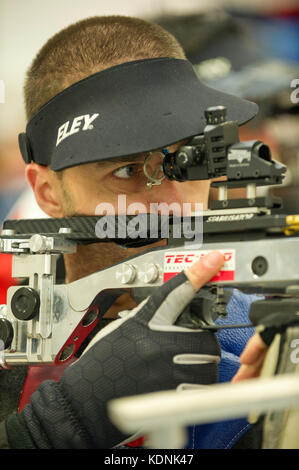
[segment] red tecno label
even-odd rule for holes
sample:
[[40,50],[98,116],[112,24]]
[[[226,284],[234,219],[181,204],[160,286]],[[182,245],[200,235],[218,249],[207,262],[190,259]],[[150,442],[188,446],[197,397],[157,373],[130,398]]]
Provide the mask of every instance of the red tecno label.
[[[182,271],[187,269],[195,262],[200,258],[203,257],[213,250],[198,250],[194,251],[167,252],[164,256],[164,272],[163,279],[165,283],[171,278]],[[216,250],[222,252],[224,256],[224,264],[220,271],[212,278],[210,282],[225,281],[233,281],[235,278],[235,250],[231,249],[232,250]]]

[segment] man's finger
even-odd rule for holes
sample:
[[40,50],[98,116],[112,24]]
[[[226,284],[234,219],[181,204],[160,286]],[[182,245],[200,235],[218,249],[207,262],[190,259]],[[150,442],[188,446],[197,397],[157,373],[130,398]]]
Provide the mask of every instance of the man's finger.
[[[148,302],[144,307],[142,315],[143,318],[148,318],[149,324],[151,329],[156,329],[167,328],[169,332],[169,327],[174,325],[178,317],[192,300],[198,290],[216,275],[224,263],[224,256],[219,252],[214,252],[210,253],[196,262],[186,271],[175,276],[153,293]],[[189,282],[185,281],[187,276]]]
[[251,365],[243,364],[232,379],[233,384],[234,383],[239,381],[246,380],[258,377],[260,375],[263,363],[263,361],[260,361],[256,363]]
[[247,365],[254,364],[257,360],[258,362],[261,357],[263,357],[265,353],[268,348],[266,344],[263,341],[258,333],[256,333],[251,337],[246,346],[246,347],[240,357],[240,360],[242,364],[249,364]]
[[240,357],[241,364],[242,364],[235,376],[233,377],[232,382],[235,382],[252,378],[259,376],[261,371],[268,348],[262,340],[259,334],[256,334],[250,338],[245,349]]
[[197,291],[211,279],[215,276],[224,264],[224,257],[222,253],[218,251],[213,251],[202,258],[201,258],[190,267],[185,273],[193,287]]

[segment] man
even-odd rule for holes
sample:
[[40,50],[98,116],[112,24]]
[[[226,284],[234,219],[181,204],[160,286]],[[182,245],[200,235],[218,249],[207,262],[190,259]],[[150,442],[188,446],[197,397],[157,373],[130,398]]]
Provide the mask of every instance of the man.
[[[51,38],[38,54],[28,72],[25,87],[25,105],[29,122],[26,133],[20,137],[21,152],[27,164],[26,175],[41,209],[51,217],[65,217],[77,215],[94,215],[99,202],[107,202],[117,208],[118,195],[126,195],[126,205],[135,202],[143,203],[149,212],[152,204],[177,204],[202,202],[207,208],[209,181],[181,183],[165,179],[148,191],[144,168],[145,158],[153,151],[153,159],[164,149],[172,153],[187,139],[202,132],[204,124],[204,111],[207,106],[222,104],[228,108],[228,117],[242,124],[254,116],[258,110],[254,104],[215,91],[200,85],[180,46],[173,37],[157,25],[139,19],[115,16],[91,18],[72,25]],[[119,312],[128,311],[97,334],[79,360],[67,368],[59,382],[44,382],[21,413],[9,415],[1,426],[2,447],[23,448],[77,448],[112,447],[127,439],[109,421],[105,404],[114,397],[179,387],[183,384],[209,384],[214,382],[219,353],[214,335],[198,330],[193,333],[175,326],[176,319],[192,299],[196,291],[214,276],[223,264],[223,256],[216,252],[196,263],[187,272],[175,277],[138,306],[126,291],[108,310],[106,316],[116,318]],[[112,243],[99,244],[80,247],[74,255],[65,255],[66,282],[71,282],[142,252],[144,248],[125,250]],[[250,429],[246,421],[240,420],[218,428],[209,427],[201,428],[200,439],[192,429],[192,439],[197,447],[231,447]],[[237,368],[236,349],[240,353],[248,338],[247,332],[246,337],[235,339],[232,350],[223,355],[220,378],[230,380]],[[247,316],[250,298],[236,293],[230,304],[232,313],[238,316]],[[192,366],[185,358],[190,355],[198,358]],[[175,357],[181,357],[179,366]],[[161,246],[161,241],[152,246]],[[130,349],[133,343],[135,354]]]

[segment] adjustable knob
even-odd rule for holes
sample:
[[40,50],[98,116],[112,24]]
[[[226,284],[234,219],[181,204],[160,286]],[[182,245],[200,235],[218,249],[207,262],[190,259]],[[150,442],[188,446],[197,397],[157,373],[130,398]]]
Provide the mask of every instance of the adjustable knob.
[[153,263],[145,263],[140,270],[139,275],[140,280],[145,283],[147,284],[154,283],[157,279],[159,276],[159,270],[157,266]]
[[214,125],[219,124],[226,121],[226,108],[223,106],[213,106],[206,109],[205,114],[206,121],[208,125]]
[[130,264],[126,263],[123,263],[118,269],[116,273],[116,279],[122,283],[123,284],[129,284],[133,282],[136,276],[136,270],[134,266]]
[[43,236],[39,234],[35,234],[30,238],[29,243],[30,251],[34,253],[42,253],[46,251],[47,247],[47,237]]
[[179,167],[184,169],[190,166],[194,163],[193,153],[192,150],[190,151],[181,151],[177,154],[176,158],[176,162]]
[[[0,353],[2,349],[4,350],[10,347],[13,337],[14,333],[12,325],[9,320],[8,320],[4,318],[0,318]],[[2,348],[1,341],[3,342],[3,346]]]
[[27,321],[32,319],[36,317],[39,313],[40,301],[39,294],[33,289],[28,287],[24,287],[17,290],[14,294],[11,300],[11,308],[12,312],[16,318],[23,321]]

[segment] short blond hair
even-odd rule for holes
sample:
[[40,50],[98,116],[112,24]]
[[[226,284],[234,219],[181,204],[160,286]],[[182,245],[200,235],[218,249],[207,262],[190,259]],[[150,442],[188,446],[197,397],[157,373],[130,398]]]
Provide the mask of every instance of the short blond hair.
[[37,55],[27,73],[24,91],[26,115],[28,120],[44,104],[58,93],[72,84],[92,74],[121,63],[140,59],[162,57],[169,57],[185,59],[185,54],[180,44],[171,34],[155,23],[131,17],[117,16],[90,17],[69,26],[50,38]]

